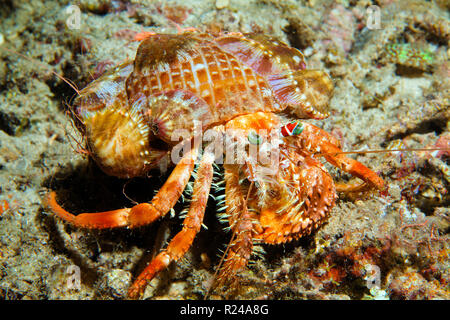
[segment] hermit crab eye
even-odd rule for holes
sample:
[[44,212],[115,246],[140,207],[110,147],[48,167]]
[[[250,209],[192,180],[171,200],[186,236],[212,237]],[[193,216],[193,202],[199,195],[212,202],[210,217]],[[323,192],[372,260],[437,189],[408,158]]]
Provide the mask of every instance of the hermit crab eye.
[[258,135],[255,131],[250,131],[250,133],[248,135],[248,141],[251,143],[249,144],[258,145],[262,143],[262,137]]
[[299,135],[303,132],[304,127],[301,121],[295,120],[281,127],[280,132],[281,130],[281,136],[284,137]]
[[303,124],[299,121],[293,121],[292,124],[295,125],[294,129],[292,133],[292,135],[297,135],[301,134],[304,128],[303,129]]

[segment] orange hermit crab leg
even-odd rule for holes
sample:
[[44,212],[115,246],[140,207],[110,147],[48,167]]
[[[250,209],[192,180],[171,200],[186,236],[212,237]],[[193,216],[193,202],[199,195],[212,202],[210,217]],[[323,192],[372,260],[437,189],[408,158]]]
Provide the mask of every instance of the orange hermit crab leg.
[[194,167],[194,163],[197,156],[197,148],[192,148],[181,160],[176,166],[166,182],[154,197],[150,203],[144,203],[138,204],[133,207],[97,213],[84,213],[77,215],[73,215],[62,208],[56,201],[55,192],[50,192],[47,199],[47,203],[51,210],[58,216],[64,220],[76,226],[93,229],[100,229],[120,227],[128,227],[132,228],[142,226],[150,223],[163,216],[175,205],[185,188],[189,180]]
[[[374,172],[356,160],[346,157],[338,146],[335,138],[325,131],[315,126],[308,123],[302,122],[304,128],[302,133],[297,136],[302,147],[304,147],[312,152],[316,152],[323,156],[331,164],[361,179],[371,187],[374,187],[380,190],[384,190],[384,181]],[[340,184],[335,187],[339,191],[357,191],[363,187],[364,185],[353,186],[344,184]]]
[[242,193],[239,183],[238,167],[225,164],[226,197],[227,215],[230,215],[229,220],[230,225],[233,235],[231,242],[228,246],[224,264],[220,271],[219,278],[219,283],[229,282],[233,285],[234,276],[246,266],[253,249],[253,236],[252,238],[253,226],[252,219],[247,208],[247,202]]
[[213,169],[212,164],[214,160],[214,155],[208,153],[203,156],[197,172],[197,177],[194,183],[192,199],[189,210],[183,223],[183,229],[171,240],[166,249],[159,253],[148,265],[135,281],[130,288],[128,294],[130,298],[138,298],[143,292],[147,283],[153,279],[160,271],[164,269],[173,261],[180,259],[187,251],[190,247],[196,235],[200,230],[202,224],[203,218],[209,195],[210,188],[213,176]]
[[[337,167],[363,180],[367,184],[371,187],[374,187],[380,190],[384,190],[384,182],[375,172],[371,170],[361,163],[353,159],[349,158],[342,154],[335,154],[343,151],[336,147],[330,145],[325,148],[325,152],[331,154],[324,154],[324,156],[328,162]],[[364,185],[358,185],[354,186],[349,184],[340,183],[335,185],[337,191],[343,192],[347,192],[356,191],[364,189]]]

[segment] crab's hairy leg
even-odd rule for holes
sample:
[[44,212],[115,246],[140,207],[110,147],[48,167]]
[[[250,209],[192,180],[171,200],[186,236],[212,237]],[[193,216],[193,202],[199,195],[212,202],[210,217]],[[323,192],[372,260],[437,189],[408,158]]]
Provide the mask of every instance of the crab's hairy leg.
[[171,174],[165,183],[154,197],[150,203],[143,203],[135,205],[134,207],[95,213],[83,213],[76,215],[70,213],[64,209],[57,203],[55,192],[50,192],[47,198],[47,203],[50,209],[59,217],[75,226],[93,229],[100,229],[122,227],[128,227],[133,228],[149,224],[166,214],[176,203],[181,195],[187,184],[194,168],[194,163],[197,156],[198,148],[192,148],[181,160],[176,166]]
[[189,210],[183,223],[183,228],[171,241],[166,248],[153,259],[135,281],[130,288],[128,294],[130,298],[138,298],[143,292],[147,283],[153,279],[159,272],[167,267],[172,261],[176,261],[184,255],[190,247],[196,235],[200,230],[203,220],[204,214],[208,199],[213,175],[213,166],[214,156],[208,153],[203,156],[197,171],[197,177],[194,183],[192,199]]
[[363,180],[364,184],[355,186],[350,184],[339,184],[335,187],[339,191],[344,191],[348,192],[361,190],[366,187],[375,188],[382,190],[384,189],[384,181],[374,172],[359,162],[344,155],[333,137],[325,131],[311,124],[303,122],[304,129],[302,133],[298,135],[298,139],[296,142],[300,144],[300,147],[308,150],[308,151],[321,154],[329,163],[346,172]]
[[253,248],[253,227],[252,218],[248,210],[246,200],[239,183],[239,168],[235,165],[225,165],[226,198],[227,214],[230,216],[229,221],[233,236],[226,253],[227,255],[219,272],[218,280],[218,284],[228,283],[233,286],[235,284],[236,274],[245,268],[251,255]]

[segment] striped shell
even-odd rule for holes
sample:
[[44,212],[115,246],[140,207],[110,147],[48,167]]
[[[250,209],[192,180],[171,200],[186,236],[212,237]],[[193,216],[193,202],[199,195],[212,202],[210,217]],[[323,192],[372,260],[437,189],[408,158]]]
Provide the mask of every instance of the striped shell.
[[196,121],[200,121],[203,129],[222,124],[237,116],[257,112],[285,112],[299,118],[310,118],[321,119],[328,116],[327,106],[334,87],[330,79],[324,71],[307,70],[304,58],[300,51],[272,38],[261,35],[246,35],[238,34],[214,36],[209,34],[185,33],[177,35],[161,34],[152,35],[141,42],[133,64],[127,63],[117,67],[84,89],[76,100],[77,112],[84,125],[90,151],[94,158],[107,173],[122,177],[142,175],[161,160],[179,140],[174,138],[175,131],[184,129],[193,134]]

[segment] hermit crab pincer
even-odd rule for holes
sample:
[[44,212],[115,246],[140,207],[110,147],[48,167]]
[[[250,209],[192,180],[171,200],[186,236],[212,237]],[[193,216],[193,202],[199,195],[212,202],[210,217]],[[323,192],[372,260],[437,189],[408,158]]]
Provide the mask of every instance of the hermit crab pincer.
[[[234,233],[218,276],[221,282],[233,282],[237,273],[245,268],[257,242],[275,244],[287,242],[308,234],[325,222],[337,197],[336,191],[352,191],[367,188],[383,189],[383,180],[364,165],[342,154],[339,141],[318,127],[298,119],[322,119],[328,117],[327,108],[333,89],[332,81],[324,71],[307,69],[301,52],[273,38],[262,35],[233,33],[229,34],[213,34],[193,32],[185,32],[177,35],[163,34],[150,35],[140,43],[134,62],[119,65],[81,91],[74,104],[76,121],[87,142],[87,149],[101,169],[108,174],[124,178],[141,176],[164,163],[175,165],[168,179],[150,202],[111,211],[74,215],[66,211],[57,203],[55,193],[51,192],[47,199],[50,208],[57,216],[78,227],[97,229],[124,227],[133,228],[149,224],[169,213],[184,191],[192,174],[196,170],[191,201],[181,230],[136,279],[129,290],[129,297],[134,298],[141,296],[147,283],[172,262],[181,258],[188,250],[201,227],[214,172],[214,161],[222,166],[224,171],[226,216]],[[323,157],[331,164],[363,180],[362,185],[336,184],[318,157]]]

